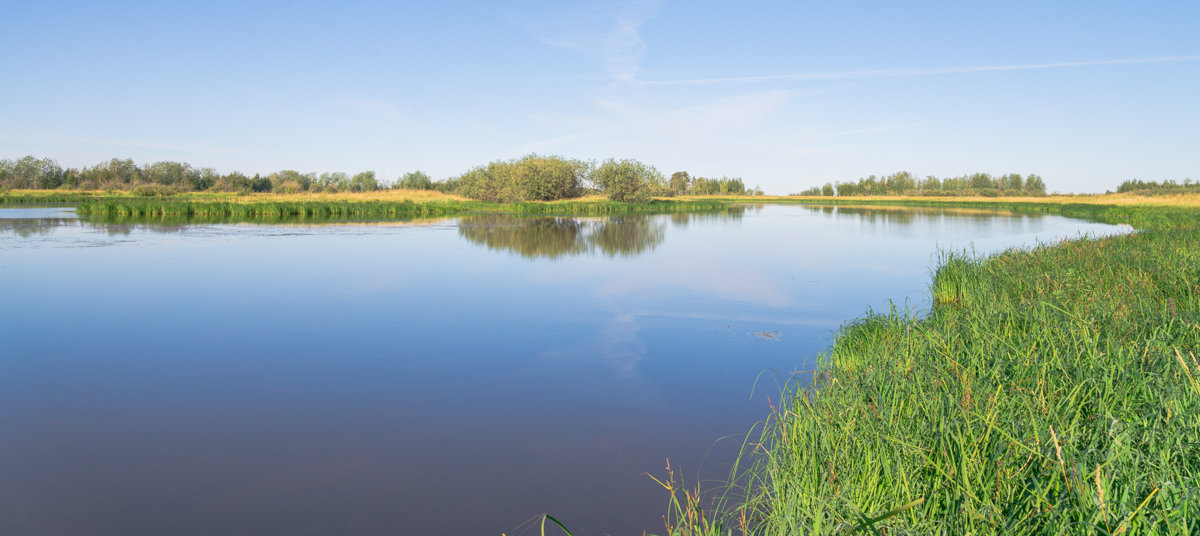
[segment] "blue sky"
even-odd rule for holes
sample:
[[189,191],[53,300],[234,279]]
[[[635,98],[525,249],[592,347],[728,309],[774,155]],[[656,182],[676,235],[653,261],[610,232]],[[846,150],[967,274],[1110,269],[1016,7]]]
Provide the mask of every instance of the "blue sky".
[[668,174],[682,169],[699,176],[736,176],[780,195],[829,181],[907,170],[920,175],[950,176],[977,171],[1039,173],[1052,190],[1084,192],[1112,190],[1122,179],[1200,179],[1200,39],[1195,32],[1200,6],[1198,2],[681,2],[600,2],[306,3],[302,2],[76,3],[47,1],[10,4],[0,41],[7,72],[0,87],[0,158],[41,155],[73,168],[123,156],[144,163],[167,159],[243,173],[374,170],[386,181],[418,168],[441,180],[486,162],[535,152],[583,159],[638,158]]

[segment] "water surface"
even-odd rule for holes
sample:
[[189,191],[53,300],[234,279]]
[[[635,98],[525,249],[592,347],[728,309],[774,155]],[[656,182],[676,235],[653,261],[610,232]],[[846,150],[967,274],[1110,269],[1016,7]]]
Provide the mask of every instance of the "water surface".
[[667,496],[644,472],[660,476],[667,457],[686,479],[724,474],[734,443],[713,444],[720,436],[740,436],[765,414],[777,380],[809,367],[840,324],[889,302],[921,306],[938,248],[990,251],[1080,235],[1121,232],[1124,228],[1042,215],[886,208],[760,206],[717,213],[599,218],[522,218],[488,215],[406,222],[277,225],[82,221],[65,208],[0,209],[0,516],[2,534],[534,534],[525,520],[548,511],[581,535],[630,534],[659,530]]

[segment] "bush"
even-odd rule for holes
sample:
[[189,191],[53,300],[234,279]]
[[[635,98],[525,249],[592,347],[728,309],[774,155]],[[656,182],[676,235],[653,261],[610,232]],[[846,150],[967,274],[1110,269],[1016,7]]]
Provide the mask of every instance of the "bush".
[[290,194],[295,194],[301,192],[303,189],[301,185],[298,181],[288,181],[280,184],[276,187],[275,191],[279,193]]
[[611,200],[626,202],[647,202],[653,195],[666,190],[665,182],[663,176],[656,168],[631,159],[618,161],[614,159],[606,161],[597,168],[593,180],[600,190]]
[[430,176],[421,171],[414,171],[405,174],[394,185],[395,188],[415,190],[428,190],[433,189],[433,183]]
[[460,193],[474,199],[493,202],[543,201],[579,197],[584,179],[590,167],[587,163],[554,156],[546,157],[532,154],[517,160],[497,161],[473,169],[454,180]]

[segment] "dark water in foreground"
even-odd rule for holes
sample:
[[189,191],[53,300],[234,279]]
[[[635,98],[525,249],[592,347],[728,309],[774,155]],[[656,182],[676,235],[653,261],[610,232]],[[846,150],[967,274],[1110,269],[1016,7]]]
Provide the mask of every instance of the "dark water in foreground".
[[92,224],[75,219],[70,209],[0,209],[0,534],[535,534],[523,521],[548,511],[580,535],[660,532],[666,495],[644,472],[660,476],[667,456],[688,480],[725,474],[734,442],[713,445],[720,436],[743,434],[764,415],[777,378],[808,368],[839,325],[890,299],[924,301],[937,247],[989,251],[1122,228],[1054,217],[973,212],[768,206],[725,213],[590,219],[483,216],[405,223],[272,226],[240,224]]

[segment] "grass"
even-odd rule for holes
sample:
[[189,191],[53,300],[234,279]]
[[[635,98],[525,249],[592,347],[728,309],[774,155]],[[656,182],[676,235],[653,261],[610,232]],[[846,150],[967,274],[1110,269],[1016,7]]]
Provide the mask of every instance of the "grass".
[[1080,239],[982,258],[946,255],[931,284],[934,306],[925,316],[897,309],[870,314],[842,328],[833,346],[821,355],[811,381],[791,383],[757,435],[752,436],[728,484],[712,503],[666,480],[670,498],[666,531],[674,535],[729,534],[1195,534],[1200,533],[1200,211],[1188,203],[1125,204],[1045,203],[1067,213],[1134,225],[1140,232],[1102,239]]

